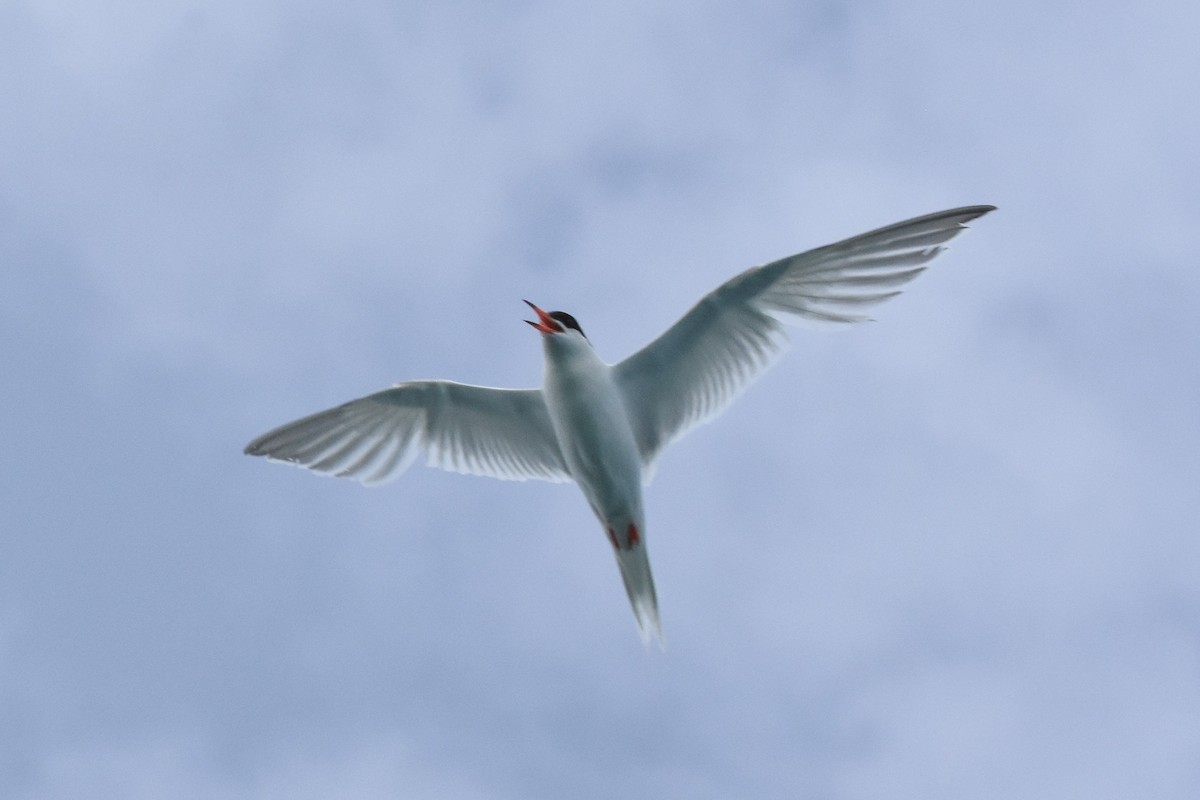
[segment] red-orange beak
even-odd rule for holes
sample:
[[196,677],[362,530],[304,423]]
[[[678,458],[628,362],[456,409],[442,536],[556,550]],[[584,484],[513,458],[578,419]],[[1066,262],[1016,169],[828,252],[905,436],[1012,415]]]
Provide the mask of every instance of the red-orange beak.
[[546,312],[539,307],[527,300],[523,301],[532,308],[538,316],[539,322],[524,320],[530,325],[539,331],[545,334],[553,334],[561,332],[561,326]]

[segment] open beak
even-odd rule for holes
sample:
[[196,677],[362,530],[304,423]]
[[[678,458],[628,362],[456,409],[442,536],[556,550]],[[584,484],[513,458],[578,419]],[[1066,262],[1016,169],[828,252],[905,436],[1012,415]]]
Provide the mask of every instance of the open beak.
[[553,334],[561,332],[561,328],[555,320],[546,312],[539,307],[527,300],[523,301],[532,308],[539,318],[538,322],[526,320],[525,321],[539,331],[545,334]]

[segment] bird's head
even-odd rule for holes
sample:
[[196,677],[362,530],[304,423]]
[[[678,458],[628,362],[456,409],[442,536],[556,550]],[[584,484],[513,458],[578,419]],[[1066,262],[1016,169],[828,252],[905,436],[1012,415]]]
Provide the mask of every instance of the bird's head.
[[585,340],[587,339],[576,319],[571,315],[562,311],[547,312],[536,305],[526,300],[526,304],[530,306],[538,316],[538,322],[524,320],[530,325],[545,335],[550,336],[569,334],[573,331]]

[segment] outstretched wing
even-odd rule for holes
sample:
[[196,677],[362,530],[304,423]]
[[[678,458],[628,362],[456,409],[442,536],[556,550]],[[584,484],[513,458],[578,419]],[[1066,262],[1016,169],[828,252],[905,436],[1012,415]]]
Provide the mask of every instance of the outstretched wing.
[[821,322],[848,323],[869,319],[861,312],[900,293],[899,288],[922,272],[924,268],[967,223],[995,209],[991,206],[971,206],[939,212],[905,221],[748,270],[715,289],[657,339],[614,367],[616,380],[627,403],[642,461],[649,467],[665,446],[694,426],[715,417],[782,352],[788,341],[781,322],[805,319]]
[[306,467],[315,471],[375,484],[398,477],[422,450],[429,465],[452,471],[515,480],[540,479],[559,483],[571,479],[562,457],[540,389],[499,389],[442,381],[416,381],[401,384],[287,424],[253,440],[245,449],[245,453]]

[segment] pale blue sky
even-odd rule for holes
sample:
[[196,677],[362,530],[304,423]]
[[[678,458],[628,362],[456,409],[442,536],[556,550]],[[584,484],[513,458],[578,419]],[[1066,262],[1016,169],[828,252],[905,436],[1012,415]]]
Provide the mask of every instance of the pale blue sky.
[[[1200,368],[1200,280],[1193,239],[1200,212],[1199,9],[1188,1],[1088,8],[1044,2],[690,3],[117,3],[11,2],[0,5],[0,426],[8,452],[0,478],[0,796],[18,798],[1015,798],[1194,798],[1200,790]],[[745,267],[922,213],[976,202],[998,205],[871,323],[837,333],[794,331],[794,350],[716,424],[696,431],[666,454],[645,500],[668,653],[643,650],[606,541],[574,487],[505,483],[414,468],[397,483],[373,490],[244,457],[240,448],[265,429],[404,379],[431,377],[518,387],[539,382],[542,356],[521,298],[575,314],[603,357],[617,361],[659,332],[705,292]]]

